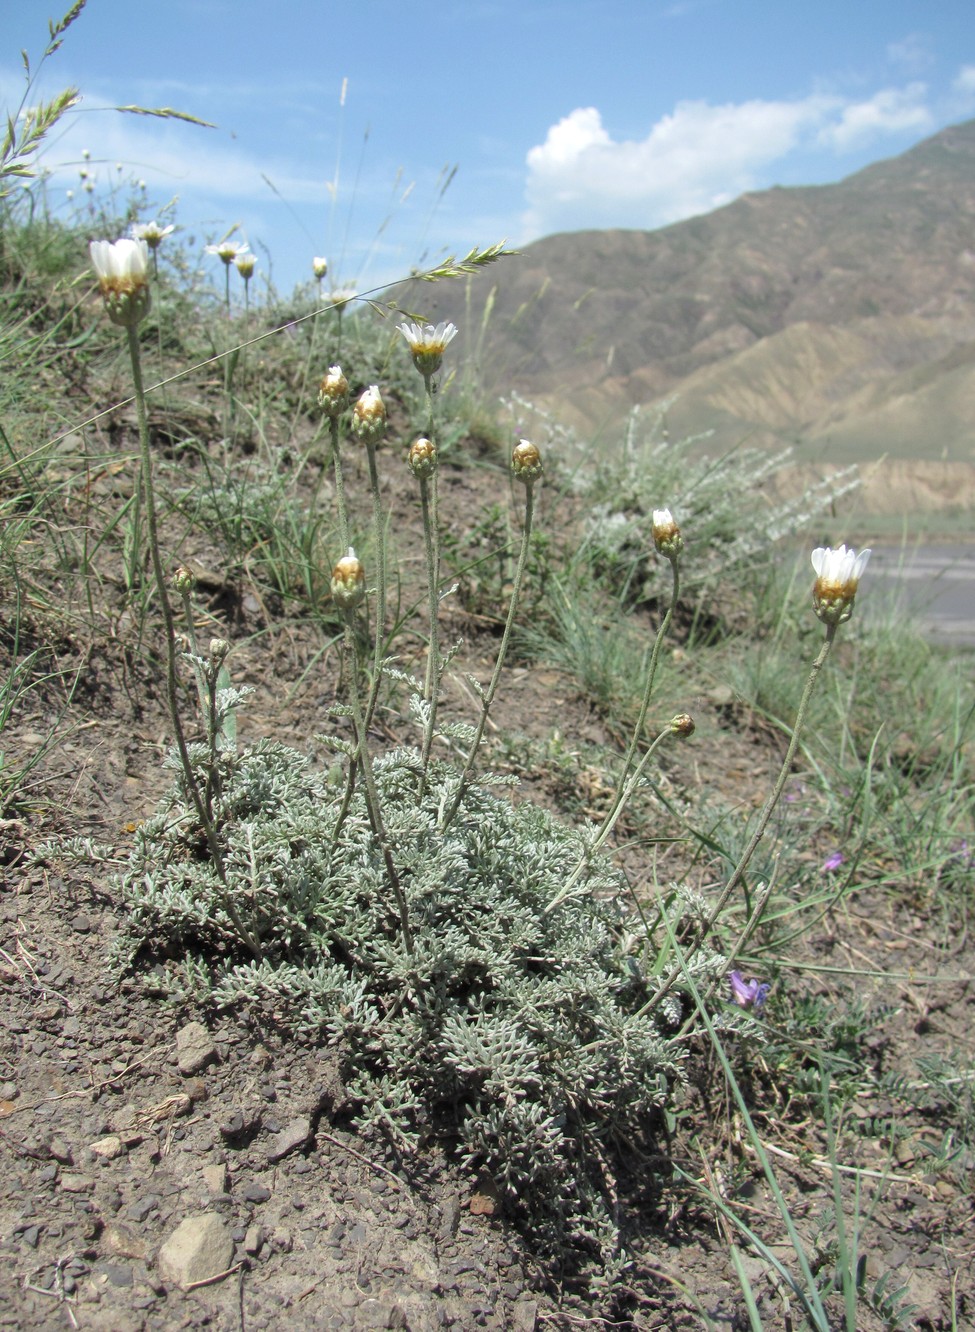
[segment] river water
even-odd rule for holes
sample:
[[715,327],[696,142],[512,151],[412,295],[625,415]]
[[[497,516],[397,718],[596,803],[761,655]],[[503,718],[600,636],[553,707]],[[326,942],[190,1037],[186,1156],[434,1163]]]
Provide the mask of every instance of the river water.
[[897,605],[917,617],[926,636],[933,642],[953,647],[975,648],[975,546],[945,545],[905,549],[899,546],[875,547],[866,573],[862,581],[856,609],[868,615],[871,587],[878,586]]

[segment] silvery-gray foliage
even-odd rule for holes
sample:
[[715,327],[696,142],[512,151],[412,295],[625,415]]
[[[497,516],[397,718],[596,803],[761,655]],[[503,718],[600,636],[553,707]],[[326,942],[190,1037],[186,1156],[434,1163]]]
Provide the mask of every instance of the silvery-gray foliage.
[[[683,1049],[677,1041],[673,995],[656,1017],[641,1013],[659,983],[633,946],[622,877],[609,858],[590,853],[589,838],[528,803],[515,804],[473,784],[446,830],[441,825],[459,780],[453,766],[432,763],[420,798],[419,752],[402,747],[373,761],[388,841],[409,910],[414,949],[407,948],[388,886],[385,862],[358,790],[341,815],[344,792],[294,750],[266,740],[245,751],[220,753],[219,803],[213,812],[227,884],[222,886],[180,780],[156,815],[141,826],[121,885],[129,904],[129,953],[180,954],[188,964],[196,988],[205,967],[217,1005],[265,1009],[304,1037],[338,1043],[345,1053],[347,1086],[360,1105],[359,1123],[367,1131],[381,1131],[407,1147],[446,1127],[472,1166],[489,1170],[513,1211],[530,1218],[537,1237],[555,1247],[571,1237],[612,1266],[619,1243],[607,1160],[617,1142],[645,1140],[653,1114],[680,1084]],[[586,853],[588,893],[545,911]],[[229,896],[264,956],[246,957],[224,905]],[[692,963],[700,981],[713,974],[720,959],[704,947]]]

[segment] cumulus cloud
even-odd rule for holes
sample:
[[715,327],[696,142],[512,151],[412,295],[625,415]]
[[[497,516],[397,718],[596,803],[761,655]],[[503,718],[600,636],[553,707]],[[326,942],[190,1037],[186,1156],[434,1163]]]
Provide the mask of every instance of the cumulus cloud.
[[[607,130],[597,107],[578,107],[549,129],[544,141],[527,153],[526,212],[522,219],[526,239],[564,229],[615,227],[654,228],[716,208],[748,190],[771,184],[770,169],[801,148],[841,154],[904,131],[926,133],[936,125],[924,83],[916,82],[901,88],[888,88],[860,101],[822,92],[792,101],[755,100],[718,106],[702,101],[683,101],[653,125],[645,139],[615,140]],[[969,70],[971,87],[975,94],[975,70]]]
[[934,117],[927,103],[927,86],[917,81],[902,89],[883,89],[868,100],[846,106],[836,122],[823,128],[819,136],[820,142],[837,150],[844,151],[887,134],[908,131],[926,132],[934,127]]

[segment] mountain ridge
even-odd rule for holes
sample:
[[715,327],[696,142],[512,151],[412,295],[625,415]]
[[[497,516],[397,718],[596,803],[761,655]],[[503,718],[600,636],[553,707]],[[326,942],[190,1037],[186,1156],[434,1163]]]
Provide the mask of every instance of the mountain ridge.
[[[479,375],[494,389],[524,396],[592,435],[616,426],[636,404],[664,413],[671,436],[711,430],[720,448],[744,439],[772,446],[796,444],[802,457],[826,463],[879,458],[975,462],[975,120],[949,127],[898,156],[877,162],[834,184],[780,187],[749,193],[712,212],[653,231],[585,231],[548,236],[525,247],[521,255],[471,280],[467,349],[478,352]],[[409,293],[431,317],[457,319],[453,293]]]

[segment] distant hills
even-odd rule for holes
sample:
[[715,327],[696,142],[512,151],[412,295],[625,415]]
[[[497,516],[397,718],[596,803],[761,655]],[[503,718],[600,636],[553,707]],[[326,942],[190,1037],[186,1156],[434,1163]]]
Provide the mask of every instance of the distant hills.
[[[485,301],[492,304],[480,350],[482,374],[501,391],[514,389],[591,433],[611,432],[634,404],[665,405],[670,437],[713,429],[715,449],[743,440],[762,445],[798,444],[801,456],[822,464],[879,458],[941,464],[945,478],[975,465],[975,120],[942,131],[899,157],[877,163],[834,185],[751,192],[719,210],[654,231],[587,231],[544,238],[473,280],[466,332],[472,347]],[[409,293],[421,307],[460,323],[456,290],[439,287]]]

